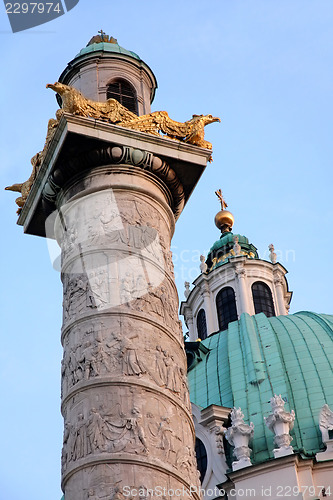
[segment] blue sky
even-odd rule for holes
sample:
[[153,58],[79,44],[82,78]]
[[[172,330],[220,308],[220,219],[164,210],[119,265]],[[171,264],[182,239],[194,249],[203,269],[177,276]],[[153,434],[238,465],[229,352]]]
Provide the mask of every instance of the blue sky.
[[[54,116],[57,107],[53,92],[44,85],[55,82],[66,65],[100,28],[117,39],[120,45],[139,54],[155,73],[159,84],[152,110],[167,110],[174,120],[185,121],[195,113],[211,113],[222,118],[221,124],[207,126],[206,138],[213,143],[213,163],[209,165],[178,222],[173,242],[177,280],[182,300],[184,279],[192,281],[199,271],[199,255],[206,252],[219,236],[213,221],[219,205],[213,191],[221,187],[235,219],[234,231],[246,235],[264,257],[268,255],[268,243],[274,243],[282,264],[287,268],[290,289],[294,292],[291,311],[306,310],[333,313],[331,296],[332,202],[332,161],[333,5],[331,0],[221,0],[204,2],[195,0],[159,2],[150,0],[118,2],[110,0],[81,0],[74,9],[60,18],[33,30],[12,34],[4,7],[0,10],[1,75],[0,88],[2,118],[0,158],[1,186],[24,181],[30,176],[30,158],[43,147],[48,119]],[[22,228],[16,225],[15,193],[0,191],[2,234],[2,262],[1,311],[3,337],[0,358],[0,372],[2,387],[2,454],[0,460],[0,498],[14,500],[60,499],[60,458],[62,438],[62,419],[60,413],[60,340],[62,293],[59,274],[52,269],[45,240],[23,234]]]

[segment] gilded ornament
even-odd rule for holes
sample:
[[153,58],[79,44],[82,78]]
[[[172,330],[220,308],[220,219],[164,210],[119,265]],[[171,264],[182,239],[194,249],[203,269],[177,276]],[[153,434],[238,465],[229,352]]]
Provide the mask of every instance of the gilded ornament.
[[177,122],[171,119],[166,111],[158,111],[142,116],[138,116],[127,109],[116,100],[111,98],[104,102],[98,102],[88,99],[76,89],[58,82],[54,84],[48,84],[46,88],[50,88],[59,94],[62,100],[62,110],[67,113],[99,119],[131,129],[152,134],[158,136],[162,133],[167,137],[208,149],[212,149],[212,144],[204,140],[204,127],[209,124],[215,122],[220,122],[220,119],[211,115],[193,115],[192,119],[185,122]]
[[[130,111],[116,100],[111,98],[104,102],[93,101],[85,97],[77,89],[59,82],[52,84],[47,84],[46,88],[50,88],[60,95],[62,103],[62,109],[57,111],[56,118],[49,120],[46,140],[43,150],[35,155],[31,160],[33,167],[32,174],[26,182],[10,186],[5,189],[19,192],[23,195],[15,200],[19,207],[18,214],[21,211],[44,158],[47,148],[61,117],[64,112],[79,116],[88,117],[104,121],[130,129],[148,133],[161,137],[162,133],[165,137],[212,150],[212,144],[204,139],[204,126],[214,122],[220,122],[220,119],[211,115],[195,115],[189,120],[183,123],[172,120],[166,111],[158,111],[142,116],[138,116]],[[102,40],[111,43],[116,43],[116,39]],[[105,33],[101,33],[100,37],[105,37]]]
[[221,211],[218,212],[215,217],[215,225],[216,225],[218,229],[220,229],[222,233],[226,232],[230,232],[234,223],[234,217],[232,213],[226,210],[228,206],[226,202],[223,197],[221,189],[218,190],[214,192],[217,196],[221,204]]

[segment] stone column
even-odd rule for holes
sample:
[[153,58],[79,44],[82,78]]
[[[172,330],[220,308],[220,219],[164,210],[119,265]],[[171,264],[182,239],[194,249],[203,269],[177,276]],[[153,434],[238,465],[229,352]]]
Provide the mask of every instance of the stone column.
[[[173,212],[175,201],[171,183],[165,182],[171,169],[158,158],[154,158],[155,172],[136,166],[135,153],[127,148],[126,164],[120,160],[125,157],[123,148],[115,147],[111,156],[117,158],[118,164],[98,166],[67,181],[58,195],[58,204],[61,208],[55,223],[55,232],[62,249],[62,278],[64,290],[62,340],[64,355],[62,366],[62,411],[65,426],[62,459],[62,486],[66,500],[101,500],[107,498],[124,498],[129,489],[147,489],[161,488],[161,498],[172,499],[172,490],[199,486],[194,449],[194,433],[186,377],[186,364],[181,327],[178,320],[178,299],[170,254],[170,243],[176,221]],[[159,175],[159,166],[164,174]]]
[[243,312],[250,314],[252,314],[249,303],[248,297],[248,293],[246,287],[246,272],[243,262],[235,265],[235,274],[237,278],[239,295],[239,308],[238,312],[239,318]]
[[190,311],[186,317],[186,321],[189,332],[189,341],[194,342],[198,339],[194,326],[194,321],[193,316],[191,312]]
[[215,331],[217,330],[214,326],[214,319],[212,309],[212,302],[210,294],[209,286],[210,285],[206,282],[205,281],[201,287],[201,291],[204,301],[204,306],[206,314],[207,331],[208,335],[209,335]]
[[282,277],[276,273],[274,275],[274,280],[275,290],[277,299],[276,310],[277,308],[276,315],[285,315],[287,314],[285,298],[284,298]]

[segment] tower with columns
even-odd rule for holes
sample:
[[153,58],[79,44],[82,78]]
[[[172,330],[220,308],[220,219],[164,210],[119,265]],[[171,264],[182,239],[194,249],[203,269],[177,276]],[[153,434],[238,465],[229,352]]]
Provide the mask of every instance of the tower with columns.
[[[158,489],[164,499],[173,498],[173,492],[200,488],[194,450],[194,431],[186,375],[186,362],[181,325],[178,318],[178,297],[175,285],[170,245],[176,221],[211,156],[209,149],[116,125],[107,120],[98,119],[88,111],[82,115],[81,94],[75,93],[71,103],[76,106],[74,113],[66,112],[63,99],[69,99],[60,93],[57,99],[63,110],[57,114],[57,120],[50,120],[48,136],[44,150],[36,160],[35,177],[28,196],[21,204],[18,222],[26,233],[56,239],[61,248],[61,277],[63,285],[63,320],[61,340],[63,346],[61,404],[64,426],[62,458],[62,487],[66,500],[95,500],[130,497]],[[107,100],[115,107],[115,100],[134,115],[148,115],[157,84],[154,74],[138,55],[122,48],[115,40],[102,33],[92,39],[68,65],[56,85],[49,85],[56,91],[70,85],[99,105]],[[199,491],[193,491],[193,498],[199,498]]]
[[287,271],[281,263],[276,262],[276,255],[271,244],[270,261],[260,259],[256,247],[250,243],[246,236],[232,232],[234,221],[233,214],[226,209],[226,204],[222,198],[221,211],[215,216],[215,224],[221,232],[221,237],[212,246],[206,259],[201,255],[200,273],[193,283],[194,287],[191,291],[186,291],[186,301],[182,302],[180,312],[184,317],[189,333],[189,341],[202,340],[213,333],[227,328],[229,322],[238,320],[243,313],[252,315],[263,312],[268,316],[287,315],[292,294],[289,290],[287,281],[285,276]]

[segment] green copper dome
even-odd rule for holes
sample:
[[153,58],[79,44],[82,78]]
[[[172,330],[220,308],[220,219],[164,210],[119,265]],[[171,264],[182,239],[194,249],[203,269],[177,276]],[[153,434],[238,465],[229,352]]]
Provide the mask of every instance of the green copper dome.
[[101,42],[99,43],[93,43],[80,50],[80,51],[75,57],[75,58],[96,52],[100,52],[115,53],[131,57],[140,61],[142,60],[136,53],[128,50],[120,46],[118,43]]
[[220,239],[215,242],[211,248],[208,254],[206,262],[209,270],[212,270],[219,266],[224,264],[229,261],[229,259],[234,257],[235,255],[233,248],[234,244],[233,238],[238,236],[238,242],[241,248],[241,255],[247,256],[249,258],[255,259],[259,259],[256,247],[250,243],[247,237],[239,234],[235,234],[231,232],[226,232],[221,235]]
[[270,398],[280,394],[286,402],[285,411],[294,410],[296,415],[294,430],[291,430],[293,451],[312,456],[323,447],[319,427],[319,413],[325,402],[333,409],[332,361],[333,357],[333,316],[304,312],[300,312],[292,315],[267,318],[263,313],[252,316],[244,313],[238,321],[230,323],[228,329],[205,339],[201,344],[210,351],[200,353],[202,360],[189,369],[188,375],[192,403],[204,408],[212,404],[230,407],[241,407],[247,423],[254,422],[254,438],[251,446],[253,450],[252,463],[257,463],[273,457],[273,434],[266,426],[264,420],[271,412]]

